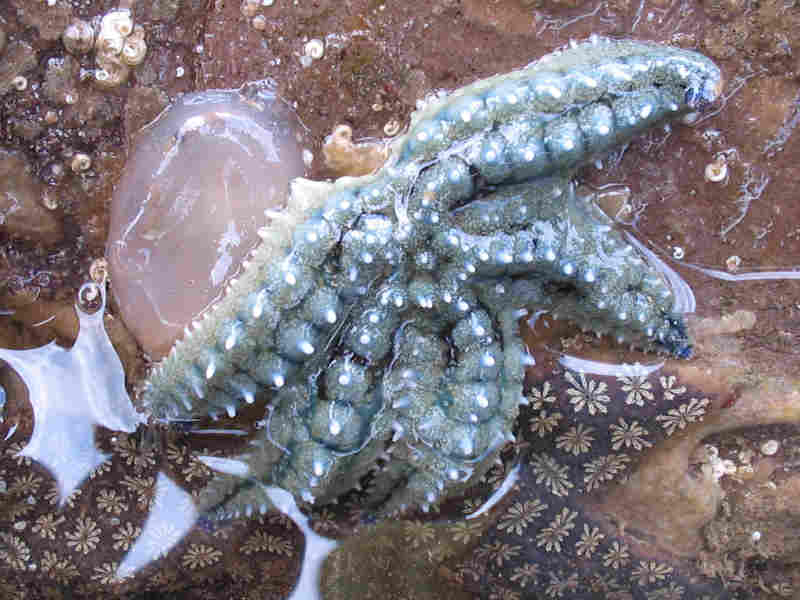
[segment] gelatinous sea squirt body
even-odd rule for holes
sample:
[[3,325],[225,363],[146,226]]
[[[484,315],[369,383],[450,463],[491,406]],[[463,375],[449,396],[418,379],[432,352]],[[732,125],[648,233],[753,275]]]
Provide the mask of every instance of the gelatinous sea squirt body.
[[590,328],[681,357],[691,353],[683,318],[674,312],[672,294],[660,277],[589,202],[576,196],[571,178],[578,166],[665,119],[700,109],[719,95],[722,80],[717,66],[697,53],[645,43],[594,39],[548,56],[519,71],[477,82],[433,102],[413,116],[409,132],[395,142],[389,162],[374,175],[322,183],[299,179],[292,182],[287,210],[263,231],[263,243],[222,301],[152,372],[141,397],[157,417],[180,420],[201,414],[234,414],[240,404],[264,393],[268,399],[266,425],[243,460],[249,469],[244,480],[221,473],[205,491],[204,501],[226,515],[266,507],[263,485],[278,485],[308,503],[334,500],[372,470],[371,494],[387,512],[418,504],[424,508],[473,484],[489,467],[510,435],[522,396],[522,379],[529,357],[519,338],[517,322],[525,306],[548,307]]

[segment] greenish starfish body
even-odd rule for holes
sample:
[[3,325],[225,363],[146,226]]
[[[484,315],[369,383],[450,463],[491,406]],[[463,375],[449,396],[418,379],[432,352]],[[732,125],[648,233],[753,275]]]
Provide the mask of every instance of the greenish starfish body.
[[522,399],[522,380],[530,356],[520,340],[517,322],[527,308],[546,307],[589,328],[647,348],[686,358],[692,352],[682,317],[674,311],[672,293],[660,276],[587,200],[577,196],[571,180],[577,168],[659,122],[705,108],[721,90],[721,73],[711,61],[693,52],[646,43],[593,39],[546,57],[521,70],[480,81],[434,101],[413,116],[409,131],[395,142],[388,163],[374,175],[328,183],[294,180],[286,208],[262,233],[263,242],[225,296],[150,374],[141,397],[157,418],[181,420],[203,415],[235,414],[239,406],[264,396],[268,407],[264,425],[237,475],[221,474],[207,487],[203,502],[228,514],[268,507],[263,485],[280,486],[306,502],[327,503],[354,487],[367,472],[374,472],[371,493],[386,513],[416,505],[425,508],[467,488],[487,471],[508,439]]

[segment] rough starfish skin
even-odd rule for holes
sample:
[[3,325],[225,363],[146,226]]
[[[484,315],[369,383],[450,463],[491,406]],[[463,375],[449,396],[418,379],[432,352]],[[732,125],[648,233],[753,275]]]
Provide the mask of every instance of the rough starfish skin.
[[487,471],[508,439],[522,399],[522,380],[529,355],[519,339],[517,322],[526,307],[548,307],[586,327],[684,358],[691,350],[682,317],[674,312],[671,293],[656,270],[648,265],[588,200],[577,197],[571,179],[576,168],[665,119],[702,109],[721,92],[721,73],[711,61],[696,53],[652,44],[593,38],[512,73],[477,82],[431,103],[413,116],[409,132],[394,143],[388,164],[374,175],[322,183],[299,179],[292,183],[287,208],[263,232],[263,243],[225,297],[151,373],[141,397],[158,418],[182,420],[205,414],[235,414],[238,406],[263,394],[268,402],[266,424],[246,456],[244,479],[221,473],[207,490],[202,502],[224,516],[268,507],[262,485],[278,485],[306,502],[329,502],[356,486],[363,475],[374,471],[371,493],[385,513],[419,504],[423,509],[468,487]]

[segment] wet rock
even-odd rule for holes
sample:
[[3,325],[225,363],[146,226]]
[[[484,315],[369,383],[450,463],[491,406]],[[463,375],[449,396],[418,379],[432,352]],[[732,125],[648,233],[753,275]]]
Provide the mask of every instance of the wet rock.
[[[505,34],[521,34],[528,33],[536,29],[537,23],[530,16],[534,8],[543,3],[539,0],[516,0],[505,3],[503,10],[497,10],[494,5],[478,0],[468,0],[461,5],[467,18],[483,26],[494,28]],[[559,7],[562,11],[564,7]]]
[[741,558],[759,557],[789,560],[800,551],[800,490],[800,475],[795,473],[776,483],[757,482],[753,485],[743,486],[728,495],[726,499],[727,509],[705,529],[705,535],[710,547],[718,551],[737,552]]
[[[348,600],[365,597],[363,592],[365,572],[381,573],[379,577],[370,578],[369,586],[377,598],[413,598],[417,600],[468,600],[474,596],[463,589],[456,589],[447,578],[448,570],[441,567],[445,559],[469,554],[472,548],[458,539],[458,527],[444,522],[428,523],[417,520],[389,521],[365,528],[346,540],[326,559],[321,578],[326,600]],[[476,540],[478,531],[487,526],[487,519],[478,519],[472,523]]]
[[49,101],[56,105],[73,104],[77,96],[75,88],[80,67],[79,62],[70,53],[62,57],[53,57],[48,60],[42,89],[45,96]]
[[8,367],[4,363],[0,365],[0,386],[3,390],[0,394],[0,399],[5,401],[0,403],[0,418],[0,426],[11,427],[25,427],[33,418],[32,412],[27,404],[27,392],[25,384],[15,371]]
[[8,119],[9,130],[13,135],[18,136],[22,139],[30,142],[39,137],[43,129],[43,126],[40,120],[35,118],[17,117],[12,117]]
[[20,154],[0,149],[0,218],[4,227],[12,237],[23,237],[46,243],[57,242],[62,236],[61,223],[41,205],[43,187],[31,173],[31,168]]
[[756,316],[752,311],[744,310],[738,310],[733,313],[724,315],[718,318],[713,318],[709,317],[697,321],[693,326],[693,330],[698,338],[709,338],[713,336],[719,336],[733,334],[743,330],[752,329],[756,321]]
[[14,41],[8,45],[7,49],[0,64],[0,96],[4,95],[14,88],[14,80],[20,75],[32,70],[36,67],[36,54],[32,47],[28,43],[21,41]]
[[399,91],[400,100],[409,105],[414,106],[417,100],[430,93],[432,85],[429,78],[422,69],[414,69],[408,73],[404,81],[404,85]]
[[721,24],[715,31],[710,32],[704,41],[704,45],[709,54],[715,58],[720,59],[728,59],[734,56],[737,52],[743,48],[747,41],[749,34],[749,28],[746,21],[740,18],[737,22]]
[[[485,75],[505,71],[591,32],[665,41],[668,36],[678,45],[704,48],[725,62],[727,106],[716,116],[693,129],[676,128],[666,140],[656,137],[634,142],[623,157],[613,157],[601,174],[608,180],[632,185],[638,227],[657,244],[681,243],[693,261],[724,269],[725,259],[735,253],[743,258],[741,271],[795,264],[800,251],[794,184],[800,176],[796,161],[799,145],[793,104],[799,67],[797,4],[783,0],[755,2],[743,18],[738,0],[683,3],[678,11],[663,2],[609,1],[593,16],[591,6],[572,9],[564,3],[517,0],[531,9],[517,25],[522,35],[503,34],[517,10],[494,16],[508,5],[478,6],[488,26],[462,12],[472,7],[449,0],[437,2],[433,9],[417,2],[387,4],[384,10],[340,4],[311,22],[302,22],[279,1],[264,13],[270,19],[268,32],[257,32],[241,17],[239,0],[183,0],[173,22],[161,22],[177,48],[161,43],[139,69],[154,61],[150,83],[166,94],[209,87],[234,87],[247,80],[271,75],[284,86],[287,102],[296,102],[316,144],[311,146],[317,156],[324,136],[343,118],[352,123],[359,135],[378,135],[389,114],[402,122],[415,101],[433,89],[451,89]],[[148,511],[148,479],[155,473],[137,468],[148,461],[146,452],[130,453],[128,444],[117,444],[111,466],[60,511],[46,500],[49,484],[46,479],[34,495],[38,503],[17,521],[28,521],[27,529],[13,534],[29,548],[36,564],[55,547],[32,528],[39,518],[55,523],[56,540],[75,534],[79,519],[89,516],[103,528],[100,547],[86,555],[59,543],[55,556],[63,571],[13,571],[4,561],[0,566],[0,596],[13,599],[124,594],[137,584],[178,599],[287,596],[297,570],[286,569],[279,530],[256,531],[251,520],[231,528],[253,541],[237,544],[227,529],[199,532],[152,571],[147,571],[126,586],[101,583],[103,561],[121,561],[126,551],[112,546],[121,534],[141,525]],[[788,479],[798,456],[796,439],[773,434],[791,459],[778,463],[777,475],[758,480],[741,493],[731,489],[729,476],[720,482],[727,494],[717,517],[732,523],[712,522],[703,537],[708,547],[699,564],[712,576],[719,575],[744,598],[771,600],[793,594],[766,577],[782,571],[785,579],[797,572],[795,558],[780,550],[780,526],[793,536],[795,509],[787,506],[798,493]],[[797,372],[799,341],[796,307],[798,282],[722,283],[692,276],[701,317],[742,309],[757,313],[755,330],[735,336],[735,350],[744,354],[734,366],[743,379],[763,373],[764,363],[752,359],[756,350],[775,349],[767,366],[783,372]],[[643,590],[630,571],[600,562],[592,580],[575,592],[570,569],[587,559],[563,548],[555,560],[537,565],[504,562],[495,579],[475,595],[523,599],[534,594],[579,598],[704,598],[663,582]],[[713,150],[739,148],[741,159],[772,178],[762,202],[753,202],[740,236],[721,245],[714,235],[723,216],[736,209],[741,187],[754,186],[738,161],[727,187],[702,188],[702,169],[711,156],[694,148],[691,140],[709,131],[720,134]],[[347,41],[360,36],[374,40],[379,49],[373,64],[396,65],[395,76],[365,78],[362,70],[342,74],[339,59],[318,61],[298,78],[296,55],[302,36],[321,37],[332,31]],[[109,146],[121,148],[118,98],[83,98],[80,107],[66,106],[54,130],[87,132],[92,140],[111,132]],[[493,566],[506,555],[499,538],[490,538],[459,575],[467,584],[487,563]],[[104,244],[107,216],[103,201],[75,218],[83,234],[93,228],[95,249]],[[72,275],[51,286],[50,294],[71,284],[88,263],[82,241],[73,243],[60,260]],[[20,27],[6,3],[0,2],[1,25],[13,44],[21,39],[37,47],[37,30]],[[19,477],[38,476],[33,467],[20,464],[11,454],[0,453],[3,492]],[[95,506],[103,489],[112,490],[131,509],[120,518]],[[755,248],[748,227],[774,222],[770,248]],[[42,264],[24,245],[15,250],[24,260],[14,269],[24,280]],[[193,473],[193,465],[178,453],[185,441],[171,445],[170,471]],[[20,104],[34,95],[12,92],[2,98],[4,115],[21,114]],[[765,134],[778,128],[781,152],[767,161],[761,153]],[[209,568],[194,569],[201,546],[224,552],[222,558]],[[114,179],[122,166],[119,156],[101,169],[102,156],[93,157],[100,178]],[[119,2],[84,4],[81,14],[86,20]],[[148,35],[161,25],[144,21],[148,2],[137,2],[134,14],[145,23]],[[395,107],[370,117],[372,103],[398,97]],[[794,66],[768,58],[782,47],[792,49]],[[715,355],[734,339],[728,334],[703,348]],[[3,144],[28,143],[18,132],[35,132],[30,120]],[[746,518],[757,519],[760,541],[752,545]],[[571,549],[585,534],[580,523],[568,533]],[[207,27],[198,29],[185,21],[190,11],[205,20]],[[766,69],[784,82],[780,88],[756,74]],[[22,495],[5,496],[16,510],[26,510]],[[532,540],[509,538],[508,545],[536,546],[535,532]],[[650,151],[657,151],[652,173],[642,168]],[[2,447],[6,451],[25,438],[21,430]],[[738,506],[746,493],[763,508]],[[14,0],[14,5],[46,5],[45,0]],[[14,521],[1,521],[0,531],[13,531]],[[14,326],[0,320],[0,338]],[[538,494],[542,486],[533,480],[526,490]],[[186,76],[175,78],[178,65],[186,66]],[[603,538],[602,554],[612,549],[608,538]],[[552,508],[540,527],[547,526],[556,511]],[[310,86],[323,92],[306,100]],[[67,581],[72,590],[62,591],[56,581]],[[569,405],[561,423],[575,416]],[[228,574],[208,573],[224,564]],[[654,191],[642,204],[639,191]],[[7,54],[0,56],[0,73],[5,70]],[[111,197],[111,183],[98,197]],[[136,130],[133,112],[127,132]],[[84,196],[71,205],[86,207]],[[0,252],[0,271],[8,266]],[[532,382],[541,389],[545,377]],[[761,100],[764,110],[750,108]],[[762,21],[771,12],[775,21]]]
[[174,21],[176,17],[181,4],[180,0],[154,0],[149,7],[149,15],[142,15],[141,17],[145,19],[149,18],[155,21],[168,22]]
[[744,0],[712,0],[703,4],[703,11],[710,17],[717,20],[728,21],[740,15],[749,9],[749,4]]
[[88,141],[103,139],[108,140],[110,136],[117,128],[122,109],[123,99],[89,88],[82,88],[80,94],[80,101],[64,110],[63,126],[69,128],[79,128],[82,132],[81,137]]

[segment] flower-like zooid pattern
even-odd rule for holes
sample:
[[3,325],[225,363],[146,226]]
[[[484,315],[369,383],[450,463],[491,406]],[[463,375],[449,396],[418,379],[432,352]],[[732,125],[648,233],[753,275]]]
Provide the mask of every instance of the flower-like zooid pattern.
[[[529,388],[529,406],[523,410],[518,448],[525,449],[518,492],[480,543],[483,562],[463,563],[459,574],[482,582],[486,591],[481,597],[537,597],[573,600],[598,597],[689,600],[692,590],[706,589],[702,576],[691,581],[669,563],[639,557],[626,537],[586,511],[585,503],[597,494],[599,499],[614,493],[611,484],[623,483],[638,467],[641,456],[658,449],[659,443],[702,418],[711,401],[692,396],[675,376],[657,371],[646,376],[611,376],[565,371]],[[714,600],[728,599],[727,592],[720,586]],[[455,525],[453,531],[467,530],[468,524]]]

